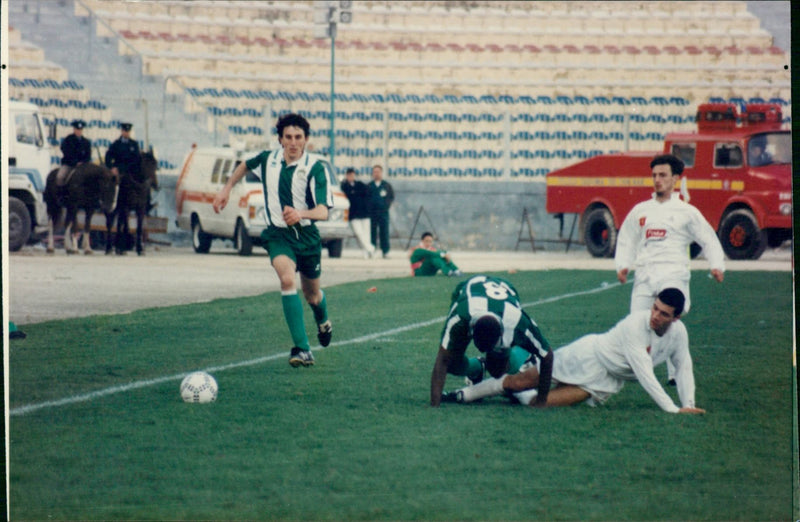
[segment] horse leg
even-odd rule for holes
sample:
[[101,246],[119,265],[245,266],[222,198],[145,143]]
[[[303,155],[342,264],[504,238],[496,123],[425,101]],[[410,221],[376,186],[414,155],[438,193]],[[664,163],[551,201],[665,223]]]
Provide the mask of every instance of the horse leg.
[[74,248],[72,234],[73,226],[75,221],[75,217],[70,215],[70,212],[68,212],[65,229],[64,236],[64,242],[65,250],[67,254],[73,254],[78,251]]
[[85,211],[85,220],[83,230],[83,236],[82,247],[85,255],[89,255],[93,253],[91,246],[91,240],[90,236],[91,232],[91,223],[93,215],[93,211]]
[[116,255],[125,255],[126,249],[127,237],[129,233],[129,228],[128,224],[129,218],[127,208],[120,208],[117,213],[117,232],[115,245]]
[[111,212],[112,213],[105,213],[106,221],[105,253],[107,255],[111,254],[112,247],[112,229],[114,221],[115,213]]
[[48,216],[48,227],[47,246],[47,250],[46,250],[48,254],[52,254],[55,252],[54,245],[54,237],[53,239],[56,217],[52,216]]
[[141,208],[137,210],[137,219],[136,242],[136,250],[138,255],[144,255],[143,238],[143,231],[144,223],[145,209]]

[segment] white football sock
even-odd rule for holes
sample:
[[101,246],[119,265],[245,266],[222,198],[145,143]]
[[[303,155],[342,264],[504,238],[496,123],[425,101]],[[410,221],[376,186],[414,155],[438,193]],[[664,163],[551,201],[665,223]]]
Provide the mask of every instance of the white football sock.
[[514,395],[519,401],[522,405],[529,405],[535,400],[538,395],[538,390],[534,389],[524,391],[515,393]]
[[503,393],[503,380],[506,376],[505,374],[498,378],[492,378],[486,379],[475,385],[466,387],[460,390],[463,394],[463,402],[470,402],[489,397],[500,395]]

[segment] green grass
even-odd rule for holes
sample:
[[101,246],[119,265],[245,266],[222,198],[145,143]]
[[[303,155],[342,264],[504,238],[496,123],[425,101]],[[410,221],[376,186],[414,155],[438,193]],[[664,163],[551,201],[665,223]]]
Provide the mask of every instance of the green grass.
[[[692,311],[686,318],[695,366],[698,405],[710,411],[705,417],[664,414],[635,382],[600,408],[577,407],[537,411],[509,404],[502,397],[467,406],[428,407],[429,379],[454,280],[445,278],[380,280],[342,285],[326,289],[335,330],[334,345],[317,353],[315,368],[291,369],[283,354],[291,347],[277,294],[105,316],[26,325],[27,339],[10,344],[10,496],[12,520],[737,520],[790,520],[798,517],[794,494],[793,444],[792,279],[789,273],[729,272],[722,286],[694,273]],[[584,334],[608,329],[627,312],[630,286],[610,286],[602,291],[527,306],[555,347]],[[597,288],[614,275],[604,272],[554,270],[508,275],[527,303]],[[181,373],[211,367],[221,389],[216,404],[184,405],[177,392]],[[100,391],[85,400],[42,407],[37,405]],[[102,391],[141,380],[151,384],[113,393]],[[448,377],[448,390],[460,385],[459,379]]]

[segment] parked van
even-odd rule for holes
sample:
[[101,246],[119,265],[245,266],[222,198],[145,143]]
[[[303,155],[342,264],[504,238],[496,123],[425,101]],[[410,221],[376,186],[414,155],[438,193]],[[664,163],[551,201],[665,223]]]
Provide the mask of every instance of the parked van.
[[[231,239],[239,255],[251,255],[253,245],[261,246],[260,235],[267,225],[262,184],[258,177],[251,171],[232,189],[228,205],[218,214],[214,212],[212,205],[214,198],[228,180],[239,163],[256,155],[257,151],[241,151],[225,147],[194,147],[186,157],[176,186],[176,223],[179,228],[191,231],[193,249],[198,253],[208,253],[213,239]],[[347,198],[339,189],[340,185],[329,162],[322,157],[333,194],[334,208],[330,210],[328,220],[316,222],[323,244],[328,250],[330,257],[340,257],[344,238],[350,237],[351,233],[347,220],[349,205]]]
[[[32,103],[10,100],[9,105],[9,117],[3,132],[8,132],[8,156],[9,174],[7,182],[9,228],[8,233],[9,251],[18,251],[47,228],[47,218],[43,195],[46,179],[51,167],[51,153],[47,138],[55,138],[55,124],[46,128],[38,107]],[[44,135],[47,128],[49,135]]]

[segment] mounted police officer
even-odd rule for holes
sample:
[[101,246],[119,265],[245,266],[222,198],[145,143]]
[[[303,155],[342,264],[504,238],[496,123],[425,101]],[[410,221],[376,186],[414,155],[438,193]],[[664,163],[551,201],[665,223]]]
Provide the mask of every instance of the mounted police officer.
[[113,173],[123,176],[127,173],[137,179],[140,173],[141,159],[140,150],[137,141],[131,138],[130,133],[133,125],[130,123],[120,123],[121,135],[118,139],[111,144],[106,153],[105,158],[105,164]]
[[83,120],[75,120],[70,123],[73,128],[73,133],[64,138],[60,146],[62,153],[61,165],[56,176],[56,186],[60,187],[65,185],[68,180],[68,173],[77,166],[91,161],[91,141],[82,136],[85,123]]

